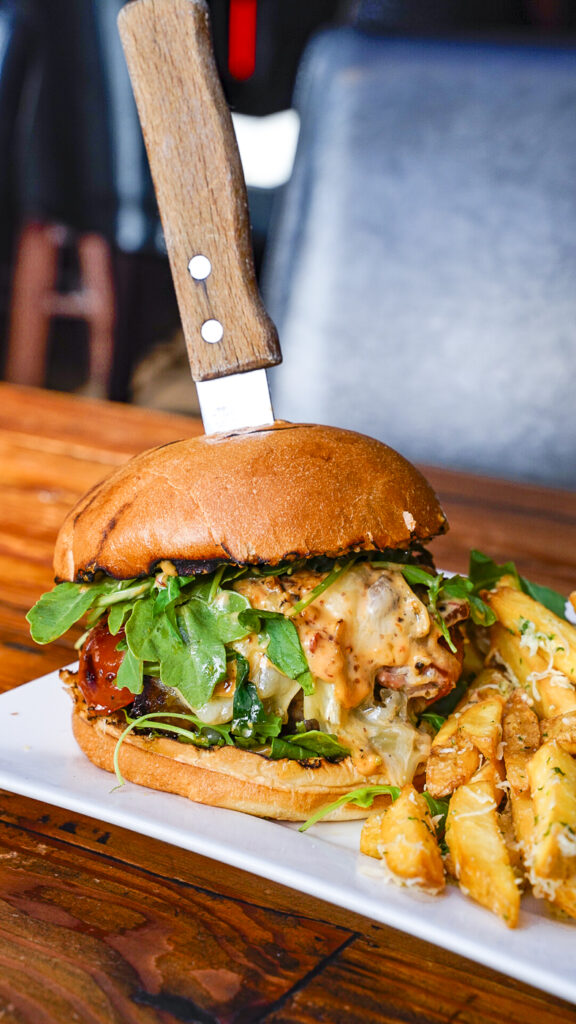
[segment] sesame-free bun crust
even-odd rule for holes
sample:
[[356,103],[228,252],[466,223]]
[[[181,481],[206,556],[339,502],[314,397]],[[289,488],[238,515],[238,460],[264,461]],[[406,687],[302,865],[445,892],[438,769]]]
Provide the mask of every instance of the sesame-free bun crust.
[[[355,769],[350,757],[334,765],[323,759],[310,762],[310,766],[288,759],[273,761],[256,753],[229,746],[206,750],[163,737],[147,738],[132,732],[127,735],[120,749],[119,766],[124,780],[154,789],[186,797],[198,803],[246,812],[256,816],[303,822],[316,811],[353,789],[371,784],[384,785],[390,781],[384,774],[364,776]],[[63,680],[69,688],[74,701],[72,724],[75,739],[86,756],[98,767],[114,773],[114,751],[123,728],[110,718],[89,715],[76,687],[74,673],[62,672]],[[348,803],[331,815],[329,820],[344,820],[366,817],[367,811]],[[387,806],[389,797],[375,799],[374,808]]]
[[65,520],[56,544],[54,566],[57,580],[88,580],[99,570],[119,579],[150,574],[161,560],[172,560],[183,572],[212,567],[219,562],[274,565],[288,559],[326,554],[334,558],[349,551],[407,547],[412,541],[425,541],[446,529],[446,521],[434,492],[420,472],[394,450],[376,440],[354,432],[323,426],[278,422],[269,427],[187,439],[157,448],[136,457],[83,497]]

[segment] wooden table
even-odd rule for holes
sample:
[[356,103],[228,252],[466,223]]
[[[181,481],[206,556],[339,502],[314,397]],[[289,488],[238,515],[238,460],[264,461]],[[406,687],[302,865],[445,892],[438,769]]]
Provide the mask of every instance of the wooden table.
[[[14,794],[0,793],[0,1019],[3,1024],[133,1024],[280,1022],[388,1022],[461,1024],[576,1021],[575,1008],[456,956],[309,897],[173,847]],[[0,688],[7,690],[72,660],[70,637],[47,649],[35,647],[28,635],[24,613],[51,582],[51,556],[55,535],[67,508],[93,483],[141,449],[201,430],[193,420],[0,385]],[[450,534],[435,544],[437,562],[448,568],[466,570],[468,548],[477,546],[499,559],[513,557],[528,576],[566,591],[576,585],[576,494],[485,480],[442,470],[429,471],[453,525]]]

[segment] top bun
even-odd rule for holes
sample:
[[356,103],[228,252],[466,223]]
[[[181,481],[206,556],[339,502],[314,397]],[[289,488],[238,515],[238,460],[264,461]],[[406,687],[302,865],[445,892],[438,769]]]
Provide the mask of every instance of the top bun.
[[333,558],[353,551],[408,547],[412,542],[427,540],[447,529],[446,518],[431,487],[417,469],[394,450],[372,438],[344,429],[279,421],[269,427],[185,439],[142,453],[87,493],[66,518],[56,542],[54,567],[57,580],[88,581],[99,571],[120,579],[150,574],[162,559],[173,561],[181,574],[212,569],[221,562],[276,565],[282,561],[325,554]]

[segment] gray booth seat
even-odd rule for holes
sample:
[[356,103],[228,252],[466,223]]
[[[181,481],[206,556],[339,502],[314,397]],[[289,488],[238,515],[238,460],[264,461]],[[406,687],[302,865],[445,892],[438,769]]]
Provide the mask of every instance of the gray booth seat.
[[285,362],[271,374],[277,416],[346,426],[373,434],[417,461],[576,488],[576,48],[425,40],[412,41],[369,36],[347,26],[318,36],[305,55],[296,91],[302,126],[295,166],[272,236],[263,281],[264,298],[279,328]]

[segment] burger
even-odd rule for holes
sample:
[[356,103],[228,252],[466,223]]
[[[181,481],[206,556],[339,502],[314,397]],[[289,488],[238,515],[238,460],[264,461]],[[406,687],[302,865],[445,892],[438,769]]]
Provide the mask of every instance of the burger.
[[[93,764],[133,782],[209,804],[279,819],[302,820],[353,789],[369,785],[400,786],[417,776],[429,752],[430,734],[422,716],[428,706],[453,690],[462,668],[462,629],[469,603],[436,572],[424,543],[447,529],[446,518],[431,487],[417,469],[388,446],[358,433],[323,426],[277,422],[274,426],[182,440],[140,454],[85,495],[66,518],[57,539],[54,563],[56,585],[28,614],[33,638],[42,644],[55,639],[82,619],[78,668],[61,672],[72,699],[72,728],[78,744]],[[349,803],[340,809],[339,817],[360,817],[367,812]]]

